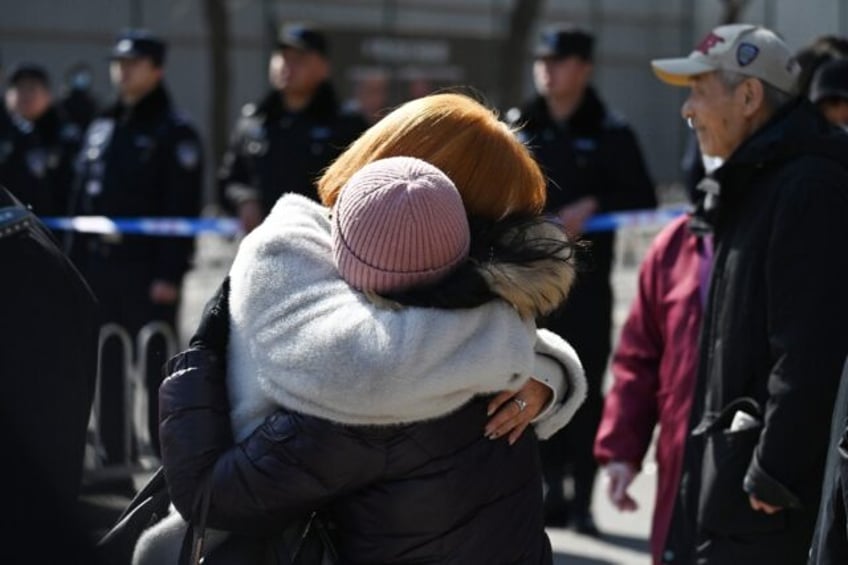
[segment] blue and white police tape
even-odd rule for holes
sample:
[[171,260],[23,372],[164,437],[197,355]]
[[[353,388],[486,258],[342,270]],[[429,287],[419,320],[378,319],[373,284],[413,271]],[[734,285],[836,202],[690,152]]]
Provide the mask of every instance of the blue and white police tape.
[[40,219],[46,226],[56,230],[95,234],[116,234],[179,237],[191,237],[205,233],[211,233],[228,236],[238,235],[242,231],[239,221],[232,218],[153,217],[131,218],[111,218],[103,216],[79,216],[75,217],[48,217]]
[[[194,218],[170,217],[112,218],[101,216],[78,216],[76,217],[47,217],[41,219],[45,225],[53,229],[94,234],[117,234],[176,237],[191,237],[207,233],[229,236],[239,235],[243,231],[238,220],[231,218]],[[657,209],[599,214],[590,218],[584,227],[584,232],[589,233],[611,231],[628,228],[659,228],[687,211],[683,206]]]

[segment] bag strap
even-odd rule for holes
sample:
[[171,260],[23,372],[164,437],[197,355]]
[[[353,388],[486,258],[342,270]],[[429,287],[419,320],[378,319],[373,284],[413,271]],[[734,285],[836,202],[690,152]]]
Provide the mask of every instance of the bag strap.
[[316,529],[325,551],[333,564],[339,559],[337,551],[334,544],[334,541],[329,532],[326,525],[319,515],[315,515],[313,526]]
[[116,524],[119,523],[136,508],[141,505],[144,501],[162,490],[166,485],[163,467],[160,466],[138,493],[133,498],[116,521]]
[[193,509],[192,518],[189,522],[183,541],[178,563],[182,565],[199,565],[203,556],[205,543],[205,533],[211,495],[211,470],[203,482],[197,494]]
[[318,537],[324,552],[325,559],[329,559],[332,564],[338,560],[338,555],[334,545],[334,542],[327,528],[318,512],[312,512],[308,517],[289,555],[289,559],[291,563],[297,563],[301,553],[311,532],[314,531]]

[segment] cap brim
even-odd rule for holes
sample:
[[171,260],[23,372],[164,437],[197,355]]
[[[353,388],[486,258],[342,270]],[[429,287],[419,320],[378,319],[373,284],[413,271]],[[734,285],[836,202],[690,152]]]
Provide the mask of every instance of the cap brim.
[[276,45],[278,50],[287,49],[292,49],[304,52],[311,52],[316,53],[323,56],[324,54],[321,50],[312,45],[305,42],[298,42],[287,40],[283,41],[277,41]]
[[556,58],[559,56],[555,50],[549,47],[544,46],[535,48],[533,53],[534,59],[549,58]]
[[132,51],[125,51],[123,52],[115,52],[111,53],[108,57],[109,60],[122,60],[136,59],[144,57],[145,55],[138,52]]
[[816,90],[811,93],[810,98],[811,102],[816,103],[826,99],[839,99],[848,100],[848,90],[833,88],[831,89],[826,89]]
[[305,50],[303,51],[309,50],[309,46],[303,43],[286,40],[284,41],[277,41],[277,47],[280,49],[288,48],[300,50]]
[[676,86],[688,86],[691,77],[717,70],[715,66],[688,57],[686,58],[660,59],[651,61],[652,68],[657,77],[665,83]]

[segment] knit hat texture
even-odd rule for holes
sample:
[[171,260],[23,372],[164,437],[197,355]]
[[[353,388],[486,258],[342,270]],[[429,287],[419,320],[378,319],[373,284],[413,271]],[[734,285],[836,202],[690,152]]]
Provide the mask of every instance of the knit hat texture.
[[391,293],[437,282],[468,257],[470,242],[469,225],[460,195],[453,183],[440,169],[422,160],[410,157],[392,157],[372,162],[355,173],[340,191],[333,213],[332,232],[335,263],[343,279],[357,290],[381,293]]

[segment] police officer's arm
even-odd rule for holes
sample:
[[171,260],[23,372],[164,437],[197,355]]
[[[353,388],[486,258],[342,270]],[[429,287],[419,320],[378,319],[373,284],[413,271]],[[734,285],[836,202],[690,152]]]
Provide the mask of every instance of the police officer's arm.
[[657,203],[654,184],[646,165],[637,138],[628,126],[621,124],[610,129],[606,134],[609,143],[604,144],[605,157],[605,177],[602,182],[606,185],[596,194],[599,212],[636,209],[647,209],[656,207]]
[[244,142],[238,128],[233,135],[218,172],[218,191],[221,202],[227,209],[233,212],[237,209],[239,203],[247,199],[259,199],[259,190],[252,186],[253,180],[247,160],[248,158],[243,153],[242,147]]
[[[159,216],[170,217],[198,217],[200,210],[203,176],[203,160],[202,147],[196,131],[187,124],[180,124],[174,130],[165,147],[161,210]],[[188,269],[195,242],[193,237],[158,237],[157,253],[154,279],[179,286],[183,276]]]
[[[237,123],[227,151],[224,156],[218,174],[218,189],[219,199],[226,210],[237,215],[248,232],[261,222],[264,215],[260,187],[256,186],[257,180],[254,168],[254,157],[249,154],[248,146],[251,142],[249,132],[262,127],[258,117],[252,115],[252,105],[243,108],[243,115]],[[253,143],[260,143],[257,139]]]

